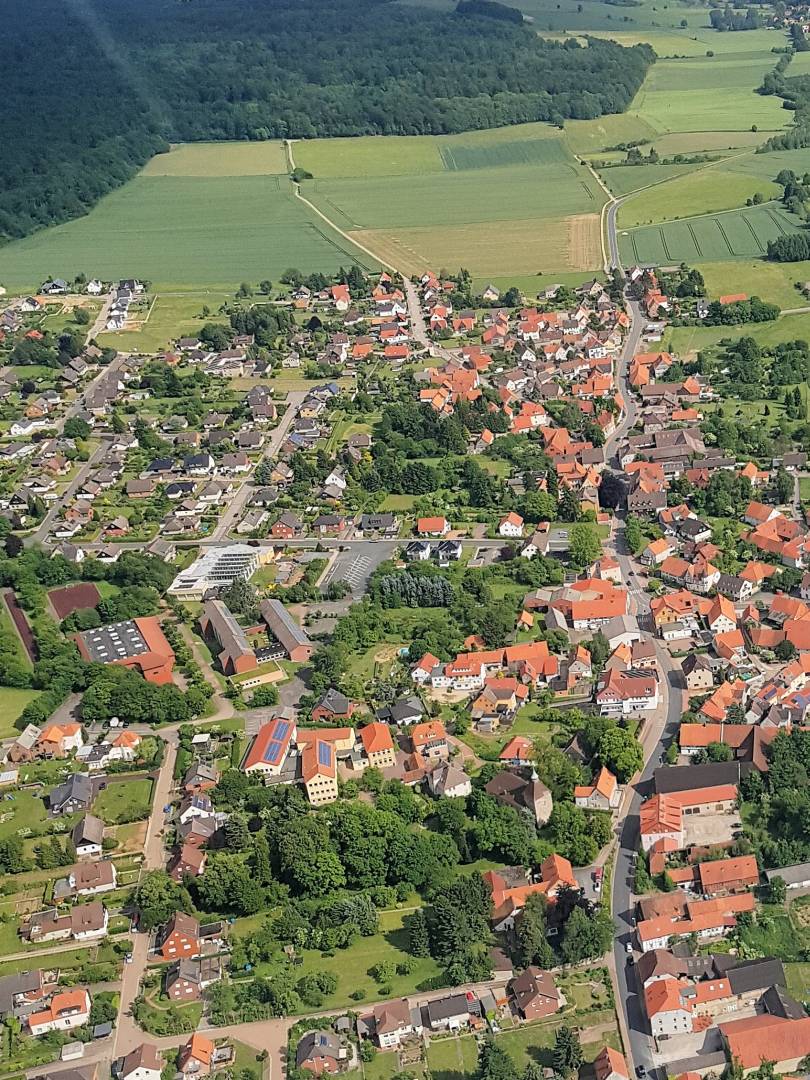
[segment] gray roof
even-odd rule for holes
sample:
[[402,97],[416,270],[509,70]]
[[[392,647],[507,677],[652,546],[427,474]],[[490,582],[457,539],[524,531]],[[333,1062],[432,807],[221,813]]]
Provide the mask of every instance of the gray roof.
[[87,814],[75,825],[72,831],[72,840],[75,846],[81,846],[82,843],[101,844],[103,839],[104,823],[98,818],[92,815]]
[[662,767],[655,770],[653,774],[655,794],[664,794],[738,783],[741,777],[740,762],[724,762],[699,765]]
[[429,1001],[427,1005],[427,1016],[432,1023],[461,1015],[469,1014],[468,1002],[465,994],[455,994],[435,1000]]
[[283,603],[276,599],[262,600],[260,607],[261,615],[273,635],[289,654],[297,647],[312,645],[307,633],[296,623]]
[[768,882],[772,881],[775,877],[781,877],[787,886],[795,885],[800,885],[806,882],[810,881],[810,862],[771,869],[764,872]]
[[763,958],[737,964],[729,971],[727,976],[733,993],[738,995],[756,990],[765,990],[773,986],[786,987],[785,971],[780,960],[773,958]]
[[59,808],[71,798],[82,802],[87,806],[91,805],[94,795],[94,784],[92,778],[83,774],[72,774],[69,779],[55,788],[48,797],[50,808]]

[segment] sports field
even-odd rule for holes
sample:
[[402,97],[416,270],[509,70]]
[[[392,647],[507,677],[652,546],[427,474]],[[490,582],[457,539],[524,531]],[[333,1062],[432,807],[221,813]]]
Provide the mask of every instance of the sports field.
[[717,262],[740,258],[752,259],[765,253],[767,241],[797,230],[802,226],[799,220],[786,212],[777,202],[719,214],[692,217],[633,229],[628,232],[620,232],[620,247],[623,259],[630,263],[655,264],[682,262],[694,263],[705,261]]
[[[338,227],[390,263],[412,273],[434,267],[464,265],[475,275],[500,275],[599,269],[602,260],[598,218],[606,195],[592,174],[577,161],[563,135],[547,125],[531,124],[511,128],[432,138],[370,138],[300,142],[294,145],[295,162],[313,174],[314,180],[303,184],[302,193]],[[410,161],[412,172],[404,171]]]
[[136,277],[151,281],[158,289],[206,286],[232,287],[237,282],[277,278],[287,267],[330,272],[352,260],[370,266],[374,264],[295,199],[286,176],[233,175],[212,177],[142,175],[103,199],[87,216],[40,232],[0,249],[0,278],[7,288],[31,288],[53,275],[71,279],[79,272],[105,279]]

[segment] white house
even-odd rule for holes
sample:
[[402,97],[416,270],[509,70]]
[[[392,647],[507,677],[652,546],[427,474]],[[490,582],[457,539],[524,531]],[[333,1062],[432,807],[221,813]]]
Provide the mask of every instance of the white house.
[[499,523],[498,530],[499,535],[505,537],[518,538],[522,536],[524,522],[522,517],[513,511],[503,517]]

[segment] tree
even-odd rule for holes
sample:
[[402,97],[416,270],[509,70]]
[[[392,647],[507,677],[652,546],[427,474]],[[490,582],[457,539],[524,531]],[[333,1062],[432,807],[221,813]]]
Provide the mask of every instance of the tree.
[[616,775],[617,779],[622,783],[627,782],[634,773],[640,769],[643,763],[643,751],[639,742],[628,730],[617,727],[613,727],[605,731],[599,741],[597,752],[599,759],[603,765]]
[[594,527],[588,523],[575,524],[570,530],[569,537],[569,551],[572,564],[579,569],[583,569],[597,560],[601,555],[601,543]]
[[426,957],[430,955],[430,943],[427,920],[423,909],[419,908],[407,918],[408,950],[414,957]]
[[73,321],[80,326],[88,326],[91,320],[90,312],[85,307],[76,307],[73,312]]
[[786,884],[782,876],[776,875],[768,882],[768,899],[770,903],[784,905],[786,898]]
[[567,1025],[562,1025],[556,1032],[552,1056],[555,1073],[562,1077],[568,1077],[577,1072],[583,1061],[583,1054],[578,1034]]
[[495,1042],[494,1038],[488,1034],[484,1039],[479,1055],[479,1064],[477,1080],[518,1080],[518,1073],[515,1065],[508,1052]]
[[156,870],[148,872],[136,889],[134,895],[134,902],[140,913],[139,928],[147,931],[163,924],[178,910],[183,910],[183,897],[180,888],[164,871]]
[[516,925],[516,935],[521,964],[525,966],[536,965],[546,970],[554,965],[554,956],[546,935],[547,925],[546,915],[547,899],[541,894],[535,894],[528,897]]
[[603,955],[611,945],[613,937],[613,924],[609,915],[603,910],[594,915],[589,915],[580,907],[576,907],[565,924],[561,953],[562,959],[567,963],[578,963],[587,959],[594,959]]
[[92,429],[89,423],[80,417],[69,417],[64,423],[63,433],[66,438],[86,440],[90,436]]

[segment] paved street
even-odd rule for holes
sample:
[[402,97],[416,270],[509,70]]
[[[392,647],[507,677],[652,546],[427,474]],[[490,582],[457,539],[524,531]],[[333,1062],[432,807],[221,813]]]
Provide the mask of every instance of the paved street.
[[63,494],[59,498],[52,501],[46,514],[38,528],[24,539],[24,544],[29,547],[43,542],[47,536],[53,523],[61,511],[65,507],[88,478],[91,472],[100,465],[106,454],[109,441],[102,439],[101,444],[79,470]]

